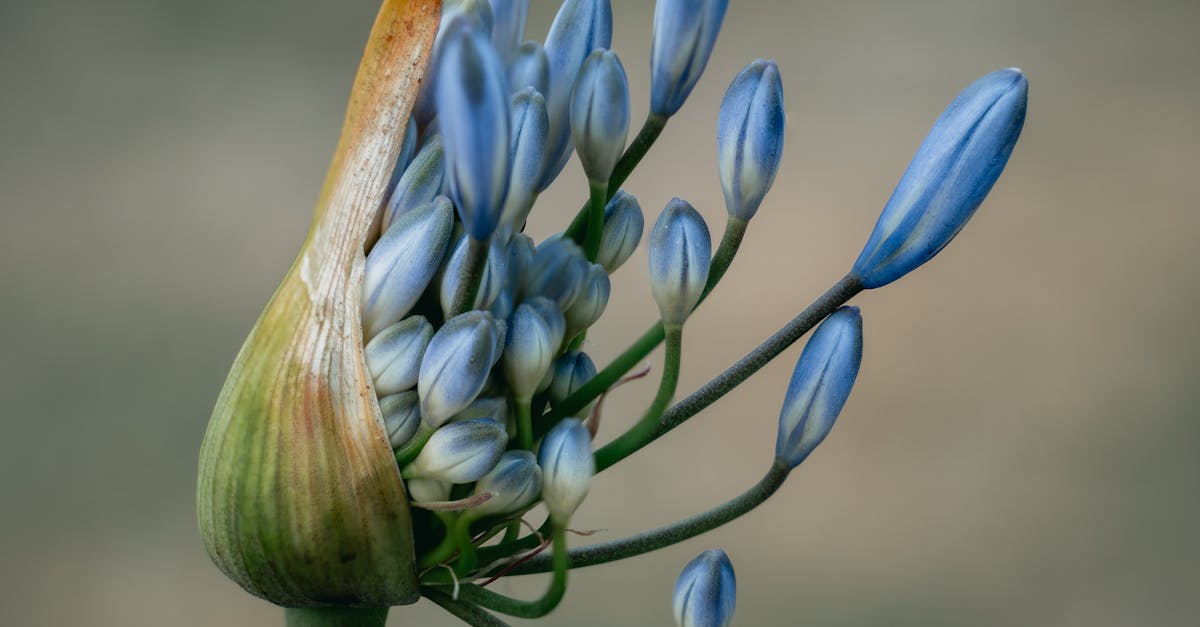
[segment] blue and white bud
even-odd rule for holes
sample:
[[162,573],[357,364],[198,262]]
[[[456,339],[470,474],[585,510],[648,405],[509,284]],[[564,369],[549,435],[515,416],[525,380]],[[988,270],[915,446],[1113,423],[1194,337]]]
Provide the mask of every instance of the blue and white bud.
[[522,230],[533,203],[534,190],[544,154],[549,123],[543,96],[532,88],[526,88],[512,96],[512,127],[513,133],[510,157],[511,170],[507,194],[501,216],[501,224],[505,234],[517,233]]
[[425,352],[418,378],[418,391],[421,401],[422,418],[430,426],[435,428],[444,424],[457,413],[469,406],[479,395],[487,381],[490,370],[500,357],[504,343],[505,328],[487,312],[474,310],[452,317],[435,333]]
[[364,355],[367,366],[372,375],[376,394],[381,397],[411,389],[417,384],[419,370],[425,350],[434,334],[434,328],[424,317],[419,315],[409,317],[386,328],[367,343],[364,350]]
[[501,424],[506,424],[509,417],[508,401],[504,397],[494,396],[479,397],[466,408],[455,415],[451,421],[459,421],[486,418],[493,420]]
[[535,246],[531,238],[521,233],[513,233],[506,247],[506,265],[508,273],[508,280],[511,287],[515,288],[514,296],[519,296],[526,277],[532,265],[535,252]]
[[[507,260],[506,250],[496,238],[488,242],[488,253],[475,301],[471,307],[477,309],[488,309],[499,295],[506,282],[507,276],[506,264]],[[463,281],[466,277],[466,267],[469,243],[468,237],[460,237],[442,271],[439,286],[439,300],[443,315],[449,315],[453,307],[453,302]]]
[[748,221],[754,216],[775,178],[783,153],[785,118],[782,83],[778,68],[774,61],[760,59],[751,63],[736,76],[726,91],[718,116],[718,171],[728,213],[739,220]]
[[651,113],[663,117],[674,115],[683,104],[702,74],[715,44],[727,6],[727,0],[658,0],[655,5],[651,54]]
[[371,338],[388,326],[406,317],[418,300],[440,266],[453,230],[453,210],[445,197],[438,197],[433,201],[399,216],[376,243],[366,258],[363,283],[363,320],[365,337]]
[[501,288],[497,296],[491,304],[488,309],[497,320],[506,321],[511,316],[516,304],[513,287],[507,284]]
[[418,395],[413,389],[400,393],[382,397],[379,402],[385,429],[392,449],[398,449],[410,440],[419,428],[421,421]]
[[492,31],[493,19],[490,3],[486,0],[462,0],[458,2],[445,2],[442,6],[442,14],[429,63],[421,82],[421,86],[413,110],[413,117],[423,129],[436,117],[436,93],[437,77],[440,70],[439,58],[444,42],[444,36],[454,22],[466,22],[474,29],[489,37]]
[[555,302],[545,297],[536,296],[525,299],[522,303],[536,309],[550,329],[551,336],[559,340],[552,348],[552,353],[557,354],[566,338],[566,325],[564,315]]
[[608,50],[594,50],[585,60],[571,95],[569,108],[572,139],[587,177],[592,184],[606,184],[623,151],[629,128],[630,109],[628,84],[625,71],[616,54]]
[[1026,113],[1028,81],[1020,70],[1011,68],[990,73],[971,84],[944,111],[922,143],[883,210],[867,243],[851,270],[868,290],[887,285],[931,259],[954,238],[978,208],[1004,169],[1021,132]]
[[[552,406],[560,403],[597,375],[597,370],[594,363],[586,353],[578,351],[559,356],[555,361],[551,370],[552,377],[545,390],[549,401]],[[590,414],[590,410],[581,411],[582,415]]]
[[449,482],[432,479],[411,478],[404,481],[410,500],[414,503],[428,503],[449,501],[453,485]]
[[644,217],[639,203],[633,195],[623,190],[618,190],[605,208],[604,223],[596,262],[602,265],[610,274],[626,262],[639,244],[644,228]]
[[533,89],[539,93],[545,95],[549,85],[549,65],[545,50],[539,42],[531,40],[523,43],[517,50],[508,65],[507,74],[510,90],[516,93],[528,87]]
[[554,426],[543,439],[538,454],[538,463],[542,470],[542,498],[553,521],[564,526],[586,497],[595,470],[589,430],[577,419],[567,417]]
[[570,307],[582,291],[588,270],[589,264],[581,248],[572,240],[565,238],[552,238],[543,242],[538,246],[526,277],[524,294],[528,297],[537,296],[544,296],[555,302],[563,310]]
[[434,135],[417,153],[411,164],[406,168],[394,190],[383,213],[382,227],[385,231],[395,221],[396,217],[431,201],[440,194],[444,184],[444,154],[439,136]]
[[418,141],[419,129],[415,119],[410,116],[406,129],[400,153],[398,156],[396,166],[394,173],[394,180],[398,181],[400,176],[415,156],[418,145]]
[[817,328],[804,348],[791,378],[780,415],[776,451],[776,460],[793,468],[801,463],[827,436],[850,394],[860,366],[862,354],[862,319],[858,307],[840,307]]
[[447,27],[439,57],[439,78],[435,94],[445,154],[446,170],[450,193],[459,216],[469,235],[477,241],[486,241],[497,225],[508,188],[510,148],[510,96],[502,63],[486,35],[472,28],[467,20],[456,20]]
[[725,627],[731,624],[736,604],[736,577],[731,563],[724,550],[712,549],[701,553],[683,568],[675,586],[673,605],[675,622],[678,627]]
[[570,97],[577,76],[586,58],[596,48],[610,48],[612,32],[612,13],[610,0],[566,0],[560,8],[545,40],[545,51],[549,62],[550,76],[548,89],[545,93],[550,123],[546,153],[537,190],[539,193],[550,185],[564,167],[571,153],[571,135],[568,109]]
[[489,418],[448,423],[435,431],[416,458],[402,470],[402,475],[406,478],[433,479],[457,484],[474,482],[491,470],[503,455],[508,437],[503,425]]
[[686,201],[676,198],[670,201],[655,223],[649,239],[649,275],[652,294],[659,308],[664,326],[681,326],[698,302],[706,284],[711,260],[711,241],[707,225],[699,213]]
[[537,465],[534,453],[524,450],[510,450],[505,453],[494,468],[478,480],[474,494],[491,493],[492,497],[483,503],[472,508],[472,514],[477,516],[507,515],[520,511],[536,501],[541,491],[542,479],[542,469]]
[[511,59],[524,38],[530,0],[490,0],[490,4],[493,23],[491,30],[491,38],[494,46],[503,61]]
[[553,331],[562,329],[562,323],[549,322],[543,318],[543,310],[526,303],[517,307],[509,321],[507,344],[501,359],[504,373],[513,397],[517,402],[526,403],[533,397],[539,384],[551,367],[557,348],[562,342],[562,336],[555,336]]
[[611,288],[609,277],[603,265],[591,264],[585,280],[583,289],[578,297],[564,313],[566,325],[566,338],[572,338],[589,327],[600,319],[607,305]]

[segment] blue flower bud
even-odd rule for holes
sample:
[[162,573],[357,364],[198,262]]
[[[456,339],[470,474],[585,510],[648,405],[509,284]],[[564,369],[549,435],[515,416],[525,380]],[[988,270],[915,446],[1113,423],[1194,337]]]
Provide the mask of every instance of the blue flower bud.
[[376,394],[381,397],[413,388],[417,382],[420,365],[426,348],[434,333],[434,327],[423,317],[418,315],[409,317],[386,328],[367,343],[364,350],[365,361],[372,375]]
[[504,397],[492,396],[478,398],[467,407],[453,416],[452,421],[459,421],[485,418],[493,420],[501,424],[506,424],[509,417],[508,401]]
[[525,296],[544,296],[554,301],[563,311],[572,304],[582,291],[589,264],[580,247],[569,238],[553,238],[545,241],[538,246],[525,279]]
[[857,307],[840,307],[817,328],[804,348],[791,378],[780,415],[776,451],[776,460],[793,468],[801,463],[826,437],[849,396],[859,369],[862,353],[862,319]]
[[401,471],[405,478],[433,479],[454,483],[469,483],[477,480],[493,468],[503,455],[508,438],[504,426],[490,419],[477,419],[446,424],[434,432],[417,457]]
[[400,153],[397,159],[396,167],[394,171],[394,181],[398,181],[400,176],[407,167],[413,158],[417,150],[418,142],[419,129],[414,118],[410,117],[406,129]]
[[388,229],[398,216],[431,201],[440,194],[444,184],[444,154],[439,136],[434,136],[414,157],[412,163],[406,168],[394,190],[383,213],[382,226],[384,230]]
[[775,178],[782,157],[785,125],[782,81],[775,62],[760,59],[750,64],[737,75],[726,91],[718,116],[718,170],[728,213],[746,222],[754,216]]
[[[515,233],[511,237],[506,247],[506,264],[510,286],[518,289],[522,286],[529,271],[532,266],[535,249],[532,239],[522,233]],[[518,292],[513,296],[519,296]]]
[[440,71],[435,97],[445,153],[446,171],[450,192],[459,216],[470,236],[479,241],[487,240],[498,223],[509,181],[510,131],[510,96],[501,61],[485,35],[472,28],[467,21],[456,19],[447,29],[439,58]]
[[493,17],[488,0],[464,0],[456,3],[448,2],[442,4],[442,14],[429,63],[421,82],[421,86],[414,104],[413,116],[424,129],[436,117],[435,97],[440,69],[439,60],[446,34],[450,26],[456,22],[465,22],[473,29],[489,37],[492,31]]
[[727,6],[727,0],[659,0],[655,5],[651,54],[651,112],[659,116],[668,117],[676,113],[688,96],[703,72],[716,40]]
[[419,428],[421,421],[418,395],[414,390],[403,392],[382,397],[379,402],[385,428],[390,444],[393,449],[399,448],[409,441]]
[[557,354],[566,338],[566,325],[564,315],[555,302],[547,298],[537,296],[526,299],[523,303],[537,310],[551,331],[551,337],[559,339],[552,347],[551,353]]
[[565,166],[571,151],[571,139],[568,109],[571,91],[585,59],[596,48],[610,48],[612,32],[612,13],[610,0],[566,0],[558,12],[545,40],[545,50],[549,62],[550,74],[549,88],[545,93],[550,123],[546,152],[537,192],[546,189]]
[[504,61],[510,59],[523,40],[529,8],[529,0],[490,0],[491,12],[493,19],[493,25],[491,31],[491,38],[494,46]]
[[[537,387],[549,370],[562,337],[553,335],[555,330],[561,331],[563,323],[546,322],[543,316],[543,310],[526,303],[517,307],[509,321],[507,344],[502,357],[503,370],[514,399],[519,402],[528,402],[533,397]],[[556,309],[549,311],[561,318]]]
[[575,512],[586,496],[595,471],[590,434],[579,419],[567,418],[556,424],[544,438],[538,453],[538,463],[542,470],[543,481],[542,497],[552,520],[559,524],[565,524]]
[[982,202],[1005,167],[1022,129],[1026,111],[1028,82],[1019,69],[1011,68],[990,73],[967,87],[948,107],[935,124],[919,148],[882,212],[866,245],[851,270],[866,288],[882,287],[910,272],[935,256],[960,231]]
[[506,285],[500,289],[500,291],[488,309],[498,321],[507,321],[512,314],[516,304],[515,299],[514,291],[511,285]]
[[435,333],[428,346],[421,364],[418,380],[418,392],[421,399],[421,412],[424,421],[432,427],[439,427],[475,400],[483,389],[491,369],[499,358],[504,344],[504,328],[488,312],[473,310],[450,319]]
[[415,503],[424,503],[449,501],[453,483],[432,479],[410,478],[405,483],[411,501]]
[[510,90],[516,93],[527,87],[531,88],[543,95],[547,92],[549,84],[549,65],[545,51],[540,42],[530,40],[525,42],[518,48],[507,69],[507,74]]
[[510,157],[511,168],[508,190],[501,216],[501,224],[505,234],[516,233],[522,230],[533,203],[534,188],[537,182],[545,147],[549,124],[543,96],[531,88],[525,88],[513,96],[512,107],[512,127],[513,133]]
[[[545,390],[551,405],[557,405],[597,375],[596,366],[586,353],[577,351],[560,356],[555,361],[551,370],[552,377],[549,384]],[[582,416],[590,413],[590,409],[579,412]]]
[[363,320],[365,337],[370,338],[388,326],[406,317],[425,289],[440,266],[453,230],[453,211],[446,197],[439,197],[433,201],[406,213],[396,219],[367,255],[363,283]]
[[619,189],[606,206],[600,245],[596,261],[603,266],[610,274],[626,262],[639,244],[644,228],[644,218],[640,205],[634,196]]
[[512,450],[505,453],[496,466],[478,481],[475,488],[475,494],[487,492],[493,494],[489,500],[472,508],[472,512],[477,516],[507,515],[521,510],[534,502],[540,494],[542,481],[542,472],[532,452],[521,450]]
[[623,151],[628,133],[630,112],[628,86],[626,74],[616,54],[608,50],[594,50],[585,60],[571,95],[569,110],[572,140],[589,181],[595,184],[606,184]]
[[564,313],[566,325],[566,338],[572,338],[599,320],[607,305],[610,293],[611,286],[609,278],[604,266],[597,264],[590,264],[589,270],[584,282],[584,286],[579,296]]
[[736,579],[731,562],[723,550],[713,549],[701,553],[684,567],[676,583],[674,595],[674,617],[677,627],[725,627],[731,623],[736,603]]
[[[488,244],[488,254],[473,308],[478,309],[488,309],[499,295],[508,276],[505,265],[507,261],[506,249],[494,238]],[[452,309],[454,300],[460,285],[465,277],[469,241],[467,237],[461,237],[453,249],[443,269],[439,285],[439,301],[444,315],[448,316]]]
[[662,321],[665,326],[682,325],[698,302],[707,281],[711,258],[711,242],[707,225],[699,213],[686,201],[676,198],[670,201],[656,222],[650,235],[648,252],[651,291],[660,311]]

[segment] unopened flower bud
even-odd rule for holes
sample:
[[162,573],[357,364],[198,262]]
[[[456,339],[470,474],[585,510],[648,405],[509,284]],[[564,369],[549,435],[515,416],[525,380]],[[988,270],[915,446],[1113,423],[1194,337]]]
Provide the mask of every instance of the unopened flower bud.
[[414,118],[410,117],[406,129],[402,145],[400,154],[397,159],[396,167],[393,174],[393,187],[414,157],[417,152],[419,129]]
[[525,295],[530,296],[544,296],[552,300],[562,309],[568,308],[581,293],[588,269],[588,263],[581,248],[572,240],[565,238],[555,238],[544,241],[537,247],[529,270],[526,276]]
[[701,553],[684,567],[675,586],[673,608],[677,627],[726,627],[731,623],[736,603],[736,579],[731,562],[723,550],[713,549]]
[[[488,242],[488,254],[472,308],[481,309],[489,308],[499,295],[507,277],[505,249],[496,238]],[[444,315],[449,315],[453,307],[454,300],[466,277],[466,267],[469,243],[468,237],[460,237],[443,269],[439,287],[440,304]]]
[[445,2],[442,6],[442,16],[433,48],[433,54],[428,68],[425,73],[413,110],[413,116],[424,129],[437,116],[436,93],[439,74],[441,70],[439,61],[445,38],[450,26],[457,22],[464,22],[472,28],[490,38],[493,24],[493,17],[489,0],[461,0],[457,2]]
[[453,229],[453,211],[446,197],[438,197],[434,201],[401,215],[381,237],[367,256],[363,284],[363,323],[366,337],[371,338],[383,329],[407,316],[440,266]]
[[504,329],[488,312],[472,310],[450,319],[435,333],[428,346],[421,364],[418,380],[418,392],[421,399],[422,418],[431,427],[439,427],[476,399],[482,390],[492,367],[499,358],[504,344]]
[[651,54],[651,113],[668,118],[678,111],[701,76],[714,46],[727,6],[727,0],[658,0],[655,5]]
[[545,147],[548,128],[548,119],[543,96],[532,88],[526,88],[512,96],[512,123],[511,170],[508,190],[501,217],[501,224],[506,233],[516,233],[522,231],[533,202],[534,188],[537,182]]
[[452,421],[460,421],[484,418],[493,420],[501,424],[506,424],[508,419],[508,402],[505,398],[496,396],[479,397],[464,409],[453,416]]
[[533,503],[541,492],[542,472],[532,452],[523,450],[512,450],[505,453],[493,469],[479,479],[474,490],[476,494],[487,492],[492,494],[491,498],[483,503],[472,508],[472,514],[477,516],[505,515],[517,512]]
[[372,375],[376,394],[381,397],[413,388],[417,382],[419,369],[425,349],[434,333],[433,326],[422,316],[411,316],[386,328],[367,343],[364,350],[364,355],[368,368]]
[[945,110],[922,143],[883,210],[866,245],[851,270],[868,290],[886,285],[915,269],[933,257],[957,235],[982,202],[1004,169],[1022,130],[1026,109],[1028,82],[1019,69],[1011,68],[990,73],[970,85]]
[[594,50],[583,64],[571,95],[569,111],[570,115],[571,137],[587,177],[592,184],[606,184],[623,151],[628,134],[630,113],[628,83],[624,69],[615,53],[608,50]]
[[502,456],[507,442],[507,434],[503,425],[490,419],[476,419],[446,424],[434,432],[417,457],[401,471],[405,478],[435,479],[452,483],[469,483],[477,480],[493,468]]
[[[537,387],[549,370],[558,347],[562,341],[562,323],[549,322],[544,318],[545,312],[555,314],[561,319],[562,315],[553,309],[544,310],[526,303],[517,307],[509,321],[507,345],[501,358],[506,379],[515,399],[520,402],[528,402],[536,391]],[[560,333],[557,337],[553,334],[556,330]]]
[[409,390],[400,393],[382,397],[379,403],[390,445],[393,449],[397,449],[409,441],[416,432],[421,423],[418,394],[414,391]]
[[515,93],[529,87],[544,95],[548,92],[549,78],[549,68],[548,61],[545,51],[540,42],[530,40],[523,43],[518,49],[509,64],[507,74],[510,90]]
[[564,313],[566,325],[566,337],[571,338],[589,327],[600,319],[607,305],[611,288],[610,280],[604,266],[597,264],[590,264],[581,293]]
[[626,262],[639,244],[644,228],[644,217],[639,203],[633,195],[623,190],[618,190],[606,206],[601,240],[596,262],[602,265],[610,274]]
[[827,436],[849,396],[859,369],[862,353],[862,319],[857,307],[841,307],[828,317],[815,331],[803,350],[791,378],[780,415],[776,451],[776,460],[793,468],[801,463]]
[[515,289],[514,296],[520,299],[520,291],[525,280],[527,273],[532,266],[535,249],[532,239],[521,233],[514,233],[506,246],[506,265],[508,273],[508,283]]
[[782,157],[785,126],[785,117],[782,84],[778,68],[774,61],[759,59],[750,64],[737,75],[726,91],[718,116],[718,168],[727,210],[731,216],[747,222],[754,216],[775,178]]
[[555,302],[545,297],[535,296],[527,299],[522,303],[536,309],[551,330],[551,336],[559,339],[552,347],[552,353],[557,354],[566,338],[565,318]]
[[490,0],[491,11],[493,23],[491,31],[491,39],[502,60],[507,60],[512,57],[518,46],[523,41],[530,0]]
[[706,283],[711,259],[711,242],[707,225],[699,213],[686,201],[676,198],[670,201],[656,222],[650,235],[648,252],[651,290],[660,310],[663,325],[682,325],[698,302]]
[[577,419],[567,417],[554,426],[543,439],[538,454],[538,463],[542,470],[542,497],[552,520],[559,524],[565,524],[575,512],[586,496],[595,470],[589,430]]
[[[553,376],[546,390],[551,406],[560,403],[597,375],[596,366],[587,354],[580,351],[575,351],[558,357],[554,362],[551,372]],[[580,413],[585,416],[590,410],[585,410]]]
[[435,135],[415,155],[412,162],[404,171],[392,194],[384,211],[381,227],[386,231],[398,216],[430,202],[440,193],[444,185],[444,156],[440,138]]

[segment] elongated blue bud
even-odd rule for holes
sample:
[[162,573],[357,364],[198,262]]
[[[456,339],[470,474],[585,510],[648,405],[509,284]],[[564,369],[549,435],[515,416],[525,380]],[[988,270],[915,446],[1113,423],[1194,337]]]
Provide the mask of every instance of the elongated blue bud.
[[780,415],[775,459],[791,468],[799,465],[827,436],[850,394],[860,366],[862,354],[862,320],[858,307],[840,307],[818,327],[804,348],[791,378]]
[[519,297],[519,292],[532,265],[535,252],[535,246],[532,239],[521,233],[515,233],[511,237],[506,247],[506,263],[509,285],[519,290],[514,295]]
[[418,392],[421,399],[421,411],[423,420],[432,427],[439,427],[476,399],[482,390],[492,367],[499,358],[504,344],[504,328],[488,312],[473,310],[450,319],[435,333],[426,350],[418,378]]
[[382,397],[379,402],[380,408],[391,447],[396,449],[402,446],[411,439],[418,429],[421,423],[418,394],[414,391],[410,390],[400,393]]
[[776,62],[759,59],[750,64],[737,75],[726,91],[718,116],[718,170],[728,213],[746,222],[753,217],[776,177],[783,151],[785,120],[782,83]]
[[405,478],[433,479],[453,483],[468,483],[478,480],[495,466],[503,454],[508,437],[503,425],[491,419],[477,419],[447,424],[435,431],[417,457],[401,471]]
[[527,87],[532,88],[540,94],[546,94],[549,86],[549,65],[545,51],[540,42],[530,40],[523,43],[518,49],[509,64],[507,74],[510,90],[516,93]]
[[439,59],[440,71],[435,95],[446,160],[446,172],[451,196],[460,218],[470,236],[479,241],[485,241],[494,230],[499,220],[508,186],[510,149],[510,97],[502,63],[487,37],[471,27],[467,20],[455,20],[447,29]]
[[611,288],[610,280],[604,266],[591,263],[584,282],[584,286],[579,296],[564,313],[566,325],[566,337],[572,338],[599,320],[607,305]]
[[736,603],[736,578],[731,562],[723,550],[713,549],[701,553],[684,567],[676,583],[673,604],[675,622],[678,627],[726,627],[731,623]]
[[489,37],[492,31],[493,17],[489,0],[463,0],[457,3],[447,2],[442,4],[442,14],[429,65],[422,79],[421,87],[414,105],[413,116],[423,129],[436,117],[436,96],[438,77],[441,70],[439,61],[446,34],[452,24],[456,22],[465,22],[473,29]]
[[[551,367],[557,347],[562,343],[562,335],[555,337],[554,332],[563,328],[563,324],[545,321],[542,310],[529,304],[522,304],[516,308],[509,322],[506,347],[502,359],[505,376],[514,399],[520,402],[527,402],[533,397],[537,387]],[[546,310],[562,319],[562,315],[555,310]]]
[[558,342],[553,345],[551,352],[556,355],[562,347],[562,343],[566,338],[565,318],[555,302],[547,298],[535,296],[527,299],[522,303],[537,310],[550,329],[552,338],[557,338]]
[[512,450],[506,452],[496,466],[478,481],[475,488],[475,494],[487,492],[493,495],[489,500],[471,509],[476,516],[505,515],[519,511],[533,503],[541,493],[542,472],[532,451]]
[[514,95],[512,105],[512,126],[513,132],[510,161],[511,169],[508,190],[501,216],[501,224],[506,234],[521,232],[532,206],[534,190],[540,170],[545,147],[549,124],[543,96],[531,88],[525,88]]
[[713,49],[727,6],[727,0],[657,0],[655,10],[651,51],[651,113],[667,118],[676,113],[683,104],[702,74]]
[[444,185],[444,155],[440,137],[434,136],[415,156],[411,164],[406,168],[390,198],[383,214],[382,228],[387,230],[397,217],[433,200],[441,191]]
[[970,85],[948,106],[922,143],[883,210],[866,245],[851,270],[866,288],[881,287],[901,277],[931,259],[954,238],[978,208],[1005,167],[1022,129],[1026,111],[1028,82],[1019,69],[1011,68],[990,73]]
[[[499,295],[507,277],[506,263],[507,259],[506,249],[494,238],[488,245],[488,254],[473,308],[480,309],[489,308]],[[439,288],[439,300],[443,314],[448,316],[453,306],[453,301],[466,274],[466,266],[469,241],[467,237],[461,237],[447,260],[441,276]]]
[[526,277],[524,293],[528,296],[544,296],[556,302],[561,309],[569,308],[582,291],[588,270],[588,263],[581,248],[571,240],[566,238],[553,238],[543,242],[538,246]]
[[630,114],[628,84],[624,69],[615,53],[608,50],[595,50],[585,60],[571,95],[569,108],[572,140],[589,181],[594,184],[606,184],[623,151],[628,134]]
[[491,39],[502,60],[507,61],[511,59],[524,38],[530,0],[490,0],[493,23],[491,31]]
[[550,123],[546,154],[538,187],[539,192],[547,188],[565,166],[571,151],[571,138],[568,108],[571,91],[585,59],[596,48],[610,48],[612,32],[612,12],[609,0],[566,0],[558,12],[545,40],[545,49],[549,63],[550,72],[549,89],[545,93]]
[[650,235],[648,252],[651,291],[659,307],[663,325],[682,325],[698,302],[707,281],[711,258],[711,241],[707,225],[699,213],[686,201],[676,198],[670,201],[656,222]]
[[644,228],[644,218],[640,205],[634,196],[622,190],[618,190],[605,208],[604,223],[597,260],[610,274],[626,262],[639,244]]
[[[565,354],[557,358],[554,363],[551,372],[552,377],[546,389],[547,395],[551,405],[557,405],[597,375],[597,371],[594,363],[586,353],[578,351]],[[587,415],[591,410],[581,411],[581,415]]]
[[422,316],[411,316],[386,328],[367,343],[364,350],[364,355],[368,368],[372,375],[376,394],[381,397],[411,389],[417,384],[419,370],[424,352],[434,333],[434,327]]
[[371,338],[388,326],[404,318],[416,303],[438,269],[445,254],[453,228],[453,211],[446,197],[438,197],[434,201],[408,212],[397,218],[371,250],[366,259],[363,286],[363,318],[365,337]]
[[590,433],[578,419],[566,418],[556,424],[544,438],[538,453],[538,463],[542,470],[543,479],[542,496],[552,520],[559,524],[566,524],[587,495],[595,469],[591,447]]

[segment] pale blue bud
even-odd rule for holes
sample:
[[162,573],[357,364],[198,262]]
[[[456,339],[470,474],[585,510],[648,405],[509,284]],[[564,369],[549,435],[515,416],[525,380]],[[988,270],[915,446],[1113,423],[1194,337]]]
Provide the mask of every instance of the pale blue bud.
[[505,398],[496,396],[479,397],[464,409],[453,416],[452,421],[459,421],[484,418],[490,419],[502,424],[506,424],[509,416],[508,402]]
[[862,354],[862,320],[858,307],[840,307],[817,328],[804,348],[791,378],[780,415],[776,452],[776,460],[793,468],[801,463],[827,436],[850,394],[860,366]]
[[750,64],[736,76],[726,91],[719,113],[717,138],[719,178],[724,192],[726,207],[731,216],[747,221],[754,216],[775,178],[783,153],[785,120],[782,83],[776,62],[759,59]]
[[726,627],[731,623],[736,603],[736,578],[731,562],[723,550],[713,549],[701,553],[684,567],[675,586],[673,605],[675,622],[678,627]]
[[[526,235],[519,233],[512,235],[506,247],[506,265],[508,272],[508,282],[515,288],[521,288],[532,265],[535,252],[535,246],[532,239]],[[514,292],[514,296],[520,295]]]
[[421,127],[427,126],[436,117],[436,86],[440,67],[439,58],[443,45],[445,33],[454,22],[466,22],[473,29],[489,37],[492,31],[493,17],[488,0],[463,0],[459,2],[445,2],[442,6],[442,15],[429,63],[421,82],[421,86],[414,104],[413,116]]
[[491,493],[492,497],[483,503],[472,508],[473,513],[480,516],[505,515],[517,512],[532,504],[538,497],[541,491],[542,473],[532,452],[523,450],[506,451],[496,466],[478,481],[475,488],[475,493]]
[[582,291],[589,264],[581,248],[572,240],[565,238],[553,238],[540,243],[535,253],[525,281],[525,295],[530,296],[545,296],[553,301],[564,310],[572,304]]
[[469,235],[479,241],[486,241],[498,224],[509,182],[510,134],[510,96],[501,61],[486,36],[473,28],[464,20],[455,20],[447,29],[439,58],[440,73],[435,95],[445,154],[446,174],[455,208]]
[[414,157],[416,153],[418,145],[418,141],[419,129],[415,119],[410,116],[406,129],[400,153],[397,159],[396,167],[394,173],[394,182],[398,181],[400,176]]
[[522,303],[537,310],[550,329],[552,337],[559,339],[554,345],[551,352],[557,354],[566,338],[566,325],[564,315],[555,302],[545,297],[536,296],[527,299]]
[[628,84],[625,72],[616,54],[608,50],[595,50],[585,60],[571,95],[569,108],[572,140],[589,181],[594,184],[606,184],[623,151],[628,134],[630,113]]
[[438,197],[434,201],[403,214],[383,234],[367,256],[363,282],[363,320],[365,337],[371,338],[388,326],[404,318],[416,303],[440,266],[453,230],[453,211],[446,197]]
[[540,42],[530,40],[523,43],[518,49],[509,64],[507,74],[510,90],[515,93],[527,87],[531,88],[543,95],[547,92],[549,84],[549,68],[548,61],[545,51]]
[[369,370],[372,374],[375,389],[377,396],[385,396],[413,388],[417,384],[419,370],[424,352],[434,333],[434,327],[422,316],[417,315],[409,317],[386,328],[367,343],[364,350],[364,357]]
[[[506,264],[507,260],[506,249],[494,238],[488,244],[488,253],[478,291],[472,307],[476,309],[488,309],[499,295],[507,278]],[[441,276],[439,287],[439,301],[444,315],[448,316],[453,306],[453,302],[461,284],[465,277],[469,239],[461,236],[447,260]]]
[[610,293],[611,286],[609,278],[604,266],[591,263],[584,282],[584,286],[579,296],[564,313],[566,325],[566,337],[571,338],[589,327],[600,319],[607,305]]
[[545,40],[545,47],[550,69],[549,88],[545,93],[550,123],[546,152],[537,192],[546,189],[564,167],[571,153],[571,138],[568,107],[573,86],[585,59],[596,48],[610,48],[612,32],[612,13],[610,0],[566,0],[560,8]]
[[667,118],[676,113],[685,101],[703,72],[714,46],[727,6],[727,0],[657,0],[655,10],[651,51],[651,113]]
[[[597,375],[597,370],[594,363],[586,353],[578,351],[565,354],[556,359],[551,370],[552,377],[546,391],[549,402],[553,405],[560,403]],[[587,415],[590,411],[581,411],[581,415]]]
[[469,483],[477,480],[493,468],[503,455],[508,438],[504,426],[490,418],[448,423],[435,431],[418,455],[402,472],[405,478],[435,479],[452,483]]
[[931,259],[954,238],[978,208],[1004,169],[1021,132],[1026,112],[1028,81],[1019,69],[1011,68],[990,73],[970,85],[948,106],[924,140],[887,203],[852,271],[866,288],[877,288],[896,280]]
[[438,136],[434,136],[415,156],[412,162],[405,170],[389,199],[382,218],[382,228],[386,230],[395,221],[396,217],[433,200],[441,191],[444,185],[444,155],[441,142]]
[[511,316],[516,304],[512,286],[506,284],[500,291],[488,309],[497,320],[505,321]]
[[[555,324],[545,320],[541,309],[526,303],[517,307],[509,321],[506,347],[501,361],[507,382],[515,400],[526,403],[533,397],[537,387],[549,370],[558,347],[562,341],[562,336],[554,337],[554,330],[562,330],[562,323]],[[556,314],[557,310],[549,310]]]
[[543,480],[542,497],[552,520],[559,524],[565,524],[575,512],[586,496],[595,470],[589,430],[577,419],[567,417],[554,426],[543,439],[538,454],[538,463],[542,470]]
[[545,148],[548,122],[544,98],[531,88],[526,88],[512,96],[512,125],[513,133],[510,157],[511,169],[508,190],[501,216],[501,224],[506,234],[521,232],[533,203],[534,187],[537,181]]
[[418,394],[412,390],[382,397],[379,402],[385,428],[391,447],[396,450],[409,441],[419,428],[421,421]]
[[649,237],[649,274],[652,294],[659,308],[663,324],[667,326],[682,325],[699,300],[707,280],[711,258],[711,241],[707,225],[699,213],[686,201],[674,198],[666,207],[657,220]]
[[428,346],[421,364],[418,380],[418,392],[421,399],[421,411],[423,420],[432,427],[439,427],[475,400],[483,389],[491,369],[499,358],[504,344],[504,327],[487,312],[475,310],[451,318],[435,333]]
[[601,240],[596,262],[602,265],[610,274],[626,262],[639,244],[644,228],[644,218],[640,205],[634,196],[619,189],[606,206]]

